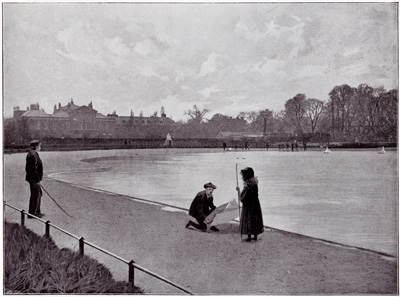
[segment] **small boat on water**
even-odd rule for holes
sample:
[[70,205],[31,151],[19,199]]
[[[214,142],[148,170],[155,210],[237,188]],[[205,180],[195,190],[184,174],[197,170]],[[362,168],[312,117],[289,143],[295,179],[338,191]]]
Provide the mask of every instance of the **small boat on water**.
[[377,152],[380,154],[385,154],[385,152],[384,145],[381,150],[382,151]]
[[331,151],[327,146],[326,149],[324,152],[324,154],[330,154],[331,152]]

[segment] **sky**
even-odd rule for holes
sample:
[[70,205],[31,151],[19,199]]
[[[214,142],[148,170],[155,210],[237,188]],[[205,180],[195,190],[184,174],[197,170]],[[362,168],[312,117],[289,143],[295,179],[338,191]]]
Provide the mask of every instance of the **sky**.
[[196,105],[200,110],[208,109],[207,120],[217,113],[234,117],[240,113],[268,109],[278,112],[284,109],[285,102],[300,93],[327,102],[331,91],[335,86],[345,84],[355,87],[365,83],[373,87],[383,86],[387,90],[398,88],[398,56],[397,3],[339,3],[314,3],[310,2],[271,3],[87,3],[3,3],[3,113],[5,117],[12,117],[14,106],[24,110],[31,104],[37,103],[49,114],[53,113],[54,105],[65,105],[72,100],[78,105],[88,105],[91,101],[94,109],[105,115],[115,111],[119,116],[138,115],[150,116],[164,107],[166,115],[176,121],[187,121],[190,117],[184,113]]

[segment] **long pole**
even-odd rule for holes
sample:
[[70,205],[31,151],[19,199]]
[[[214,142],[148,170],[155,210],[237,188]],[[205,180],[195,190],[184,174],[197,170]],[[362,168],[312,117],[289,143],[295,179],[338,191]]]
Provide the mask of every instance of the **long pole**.
[[48,192],[40,183],[40,186],[53,201],[64,213],[71,217],[73,217],[65,211],[56,201]]
[[[241,222],[241,218],[240,205],[240,194],[238,190],[238,202],[239,218],[239,223]],[[238,186],[238,163],[236,163],[236,174],[237,188]],[[240,229],[240,224],[239,227]],[[241,236],[242,238],[242,235]]]

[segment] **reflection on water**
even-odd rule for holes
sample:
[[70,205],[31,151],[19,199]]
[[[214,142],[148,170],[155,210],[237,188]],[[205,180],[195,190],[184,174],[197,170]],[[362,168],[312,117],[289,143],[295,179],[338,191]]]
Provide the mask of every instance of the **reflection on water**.
[[[152,150],[152,152],[144,151],[127,151],[117,157],[110,150],[104,158],[84,160],[97,165],[92,173],[57,173],[51,177],[85,186],[172,205],[187,208],[198,191],[202,190],[205,183],[212,182],[218,186],[214,194],[216,206],[226,202],[237,196],[235,189],[237,181],[236,163],[239,171],[248,166],[253,167],[259,180],[259,190],[265,225],[275,228],[396,255],[397,249],[397,200],[398,194],[397,152],[387,152],[384,156],[373,151],[336,151],[328,155],[318,151],[296,152],[260,151],[235,151],[225,152],[218,150],[204,153],[175,150]],[[238,186],[242,186],[240,176]]]

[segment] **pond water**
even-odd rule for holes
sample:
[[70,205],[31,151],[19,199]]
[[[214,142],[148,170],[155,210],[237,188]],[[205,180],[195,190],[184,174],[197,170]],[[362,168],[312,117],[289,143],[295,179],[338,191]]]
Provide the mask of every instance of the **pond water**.
[[[398,232],[398,163],[396,151],[388,151],[384,154],[379,154],[374,150],[357,151],[345,150],[335,150],[330,154],[325,154],[321,151],[282,152],[261,150],[257,151],[187,150],[169,149],[159,150],[139,150],[107,151],[102,157],[92,158],[87,157],[86,162],[91,162],[94,166],[93,172],[55,173],[50,177],[79,185],[157,202],[188,209],[197,192],[203,190],[203,185],[209,181],[218,186],[214,193],[214,201],[217,206],[237,197],[235,189],[237,182],[236,168],[240,170],[246,167],[252,167],[259,181],[259,192],[265,225],[271,227],[353,246],[365,248],[397,256]],[[243,186],[239,175],[239,187]]]

